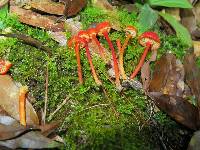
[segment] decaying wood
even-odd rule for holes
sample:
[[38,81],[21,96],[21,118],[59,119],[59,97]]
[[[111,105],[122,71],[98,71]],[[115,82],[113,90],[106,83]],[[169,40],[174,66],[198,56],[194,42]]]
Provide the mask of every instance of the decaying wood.
[[17,15],[19,18],[20,22],[33,26],[42,28],[48,30],[54,31],[56,32],[60,31],[64,31],[64,24],[63,22],[59,23],[56,23],[56,19],[58,19],[54,17],[50,17],[33,12],[30,10],[26,10],[21,8],[17,6],[10,6],[10,12]]
[[46,46],[43,45],[43,43],[31,37],[24,34],[18,33],[9,33],[7,34],[0,34],[0,36],[10,37],[20,39],[18,40],[22,40],[23,43],[30,45],[42,50],[47,53],[49,54],[47,55],[52,55],[52,50]]

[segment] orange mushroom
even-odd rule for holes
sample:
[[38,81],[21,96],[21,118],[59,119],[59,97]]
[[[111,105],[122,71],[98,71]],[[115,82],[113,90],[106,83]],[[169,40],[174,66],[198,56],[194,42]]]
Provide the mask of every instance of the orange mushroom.
[[160,39],[158,35],[154,32],[146,32],[142,34],[138,39],[140,44],[145,47],[145,49],[137,66],[133,73],[131,74],[130,79],[133,79],[137,74],[144,63],[144,61],[148,52],[150,49],[153,50],[157,50],[160,46]]
[[68,47],[72,47],[73,43],[75,43],[75,50],[77,65],[79,83],[82,84],[83,84],[82,69],[81,65],[80,52],[79,53],[80,47],[80,42],[81,42],[79,37],[75,36],[71,38],[68,42]]
[[96,28],[89,28],[87,31],[88,34],[91,40],[93,40],[95,42],[99,49],[99,53],[102,59],[105,59],[105,52],[99,41],[96,36],[97,35],[97,31]]
[[127,77],[124,70],[123,62],[124,52],[127,46],[130,39],[131,38],[132,38],[136,37],[137,31],[135,27],[131,26],[127,26],[125,30],[126,32],[126,36],[127,36],[124,43],[122,47],[121,48],[121,44],[119,40],[117,40],[117,44],[119,51],[119,69],[123,80],[127,80]]
[[26,86],[22,86],[21,88],[20,86],[19,95],[19,109],[20,123],[21,125],[26,126],[26,96],[28,92],[28,87]]
[[108,35],[109,30],[110,32],[111,26],[109,22],[101,22],[103,23],[99,23],[96,27],[97,31],[99,35],[103,35],[108,43],[109,47],[111,50],[112,57],[114,66],[115,78],[116,78],[115,82],[118,88],[120,85],[120,79],[119,79],[120,77],[118,65],[117,57],[112,43]]
[[89,62],[92,74],[93,77],[97,85],[101,85],[102,84],[98,77],[93,64],[92,61],[91,55],[89,50],[88,43],[90,39],[88,34],[87,31],[80,31],[78,34],[79,40],[84,48],[86,49],[86,55]]
[[8,72],[12,65],[11,62],[10,62],[6,60],[0,60],[0,75],[4,75]]

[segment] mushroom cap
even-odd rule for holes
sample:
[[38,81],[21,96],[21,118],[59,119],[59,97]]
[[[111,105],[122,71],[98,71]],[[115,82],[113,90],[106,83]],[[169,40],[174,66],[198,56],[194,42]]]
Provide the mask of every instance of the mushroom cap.
[[126,34],[131,34],[132,37],[136,37],[137,31],[137,29],[133,26],[127,26],[125,29]]
[[10,61],[4,60],[0,60],[0,75],[2,75],[6,74],[12,65]]
[[109,32],[111,28],[111,24],[109,22],[105,21],[106,22],[102,22],[97,25],[96,28],[98,34],[101,35],[104,33],[102,32]]
[[83,38],[81,39],[86,39],[84,40],[88,42],[90,38],[87,31],[83,30],[82,30],[78,32],[78,37]]
[[85,45],[86,45],[88,41],[87,42],[86,38],[83,38],[79,36],[75,36],[75,40],[77,44],[78,43],[79,44],[81,48],[85,47]]
[[96,28],[89,28],[87,31],[87,32],[91,39],[92,36],[96,36],[97,34],[97,32]]
[[157,33],[153,32],[144,32],[138,39],[139,43],[143,46],[147,46],[145,45],[149,42],[151,45],[151,49],[153,50],[157,50],[160,46],[160,39]]

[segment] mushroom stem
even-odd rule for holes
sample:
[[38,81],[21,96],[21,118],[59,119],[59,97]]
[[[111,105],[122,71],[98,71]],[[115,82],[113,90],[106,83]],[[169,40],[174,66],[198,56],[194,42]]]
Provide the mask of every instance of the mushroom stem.
[[130,79],[133,79],[137,74],[144,63],[144,62],[149,50],[150,50],[151,46],[151,44],[152,43],[148,42],[147,41],[145,49],[142,56],[141,57],[141,58],[137,66],[132,74],[131,73]]
[[121,52],[124,53],[124,51],[126,48],[130,39],[132,36],[131,34],[128,34],[121,49]]
[[118,65],[117,58],[113,45],[108,35],[108,32],[104,32],[101,34],[103,34],[105,38],[108,43],[109,46],[111,50],[113,60],[114,68],[115,75],[116,81],[115,81],[117,86],[120,85],[120,77]]
[[88,45],[89,44],[85,43],[86,55],[88,59],[90,66],[93,77],[97,85],[102,85],[101,81],[99,80],[95,70],[94,67],[94,65],[93,65],[91,56]]
[[27,86],[23,86],[20,88],[19,95],[19,109],[20,123],[21,125],[26,126],[26,96],[28,92],[28,87]]
[[126,73],[125,75],[125,71],[123,65],[123,57],[124,51],[123,46],[121,49],[121,43],[119,39],[116,40],[118,41],[116,41],[119,52],[119,69],[123,80],[126,80],[127,78]]
[[79,43],[76,42],[75,47],[76,60],[77,60],[78,73],[79,83],[82,84],[83,84],[82,70],[81,65],[80,53],[79,50],[80,49],[79,45],[80,47]]
[[97,45],[99,49],[99,53],[101,57],[101,58],[105,60],[105,52],[99,41],[95,35],[94,36],[93,34],[92,39]]

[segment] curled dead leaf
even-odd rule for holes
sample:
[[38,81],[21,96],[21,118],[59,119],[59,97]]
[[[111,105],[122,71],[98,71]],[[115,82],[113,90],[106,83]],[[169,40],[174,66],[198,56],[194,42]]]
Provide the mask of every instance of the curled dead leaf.
[[185,76],[184,69],[182,64],[179,59],[178,61],[175,56],[176,55],[170,54],[169,53],[162,56],[159,61],[156,62],[156,65],[154,71],[152,80],[150,81],[150,85],[149,87],[150,91],[155,92],[160,92],[164,94],[174,95],[179,96],[183,96],[184,92],[184,74]]
[[154,100],[154,101],[157,107],[158,107],[163,111],[167,113],[167,114],[177,122],[191,129],[195,130],[199,129],[200,125],[199,121],[198,108],[193,105],[186,100],[184,98],[170,95],[163,94],[159,92],[151,92],[147,94]]
[[[4,110],[11,116],[17,120],[19,120],[19,105],[18,101],[19,93],[19,88],[13,80],[9,75],[0,75],[0,105],[3,110]],[[27,99],[26,104],[26,116],[27,124],[39,124],[38,116],[37,116],[36,112],[30,102]]]
[[194,54],[187,54],[184,59],[184,65],[186,76],[186,81],[192,92],[195,96],[197,100],[197,103],[200,110],[200,70],[197,65],[196,63],[196,59]]

